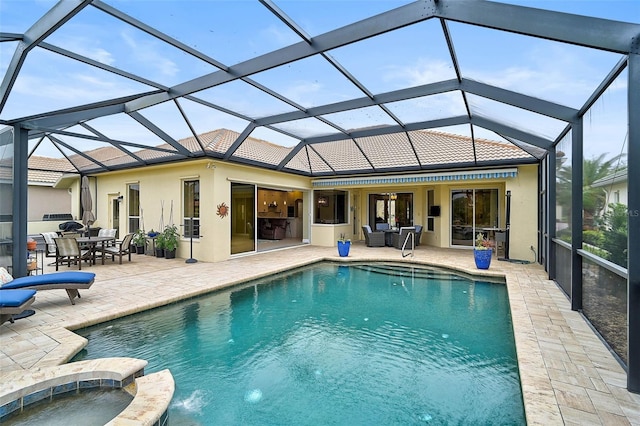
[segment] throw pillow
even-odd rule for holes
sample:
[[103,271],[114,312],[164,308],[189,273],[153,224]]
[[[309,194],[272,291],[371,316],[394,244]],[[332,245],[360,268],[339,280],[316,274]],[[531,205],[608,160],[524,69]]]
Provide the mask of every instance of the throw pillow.
[[0,285],[8,283],[12,281],[13,279],[12,275],[3,267],[0,267]]

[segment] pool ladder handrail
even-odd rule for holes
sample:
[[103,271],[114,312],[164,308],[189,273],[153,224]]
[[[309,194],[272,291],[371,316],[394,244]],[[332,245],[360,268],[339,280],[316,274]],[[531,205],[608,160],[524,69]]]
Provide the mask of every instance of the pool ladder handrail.
[[[409,256],[414,257],[415,247],[415,233],[413,232],[409,232],[406,237],[403,243],[402,248],[401,254],[403,258]],[[411,252],[406,254],[405,253],[405,249],[410,239],[411,239]]]

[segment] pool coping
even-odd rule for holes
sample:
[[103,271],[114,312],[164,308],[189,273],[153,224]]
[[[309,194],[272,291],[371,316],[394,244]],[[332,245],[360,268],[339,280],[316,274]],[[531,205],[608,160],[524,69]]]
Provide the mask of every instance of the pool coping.
[[115,357],[82,361],[50,367],[38,368],[27,372],[17,371],[3,376],[3,384],[0,390],[0,422],[19,411],[21,412],[30,405],[45,400],[51,401],[54,397],[93,389],[125,389],[133,395],[133,399],[124,410],[106,425],[115,425],[133,421],[139,425],[153,425],[164,426],[168,424],[168,408],[174,392],[174,381],[168,369],[145,376],[143,371],[148,361],[133,358]]
[[[34,329],[55,339],[55,344],[38,354],[29,353],[30,359],[16,359],[0,347],[0,367],[23,368],[46,365],[58,365],[68,361],[84,344],[84,339],[70,331],[232,286],[324,260],[334,262],[375,261],[418,264],[449,269],[477,277],[503,277],[507,284],[527,424],[640,424],[640,396],[626,391],[626,373],[578,312],[571,311],[569,302],[557,285],[549,279],[541,265],[503,262],[493,262],[489,270],[483,271],[475,269],[472,253],[462,250],[419,247],[414,259],[401,259],[397,250],[390,248],[370,248],[354,243],[348,258],[340,258],[335,249],[306,246],[290,248],[283,254],[282,250],[238,257],[224,262],[212,263],[200,262],[186,265],[182,259],[171,261],[139,256],[132,263],[143,260],[134,266],[129,264],[93,268],[99,274],[91,293],[85,292],[75,307],[61,305],[55,321],[46,321],[30,326],[23,321],[35,321],[42,317],[37,315],[0,329],[0,338],[7,335],[6,329],[16,330],[16,339],[34,339],[29,335]],[[57,308],[62,295],[54,296],[48,292],[37,298],[35,309]],[[92,302],[92,297],[104,304],[97,313],[95,303],[80,315],[77,311],[83,304]],[[127,300],[119,304],[114,299]]]

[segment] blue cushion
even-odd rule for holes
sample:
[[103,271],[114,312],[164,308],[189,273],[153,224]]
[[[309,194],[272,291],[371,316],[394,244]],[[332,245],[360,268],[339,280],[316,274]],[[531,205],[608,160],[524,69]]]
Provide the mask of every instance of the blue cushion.
[[1,289],[16,289],[38,285],[76,283],[88,283],[94,280],[95,276],[95,273],[75,271],[67,271],[69,272],[53,273],[16,278],[12,281],[2,286]]
[[19,307],[35,295],[36,291],[34,290],[14,290],[8,291],[0,291],[0,308],[5,307]]

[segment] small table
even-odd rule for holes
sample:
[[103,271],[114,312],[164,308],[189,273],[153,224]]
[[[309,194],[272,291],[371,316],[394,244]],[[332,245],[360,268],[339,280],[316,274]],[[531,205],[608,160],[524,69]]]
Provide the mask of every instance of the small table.
[[399,229],[387,229],[383,230],[385,233],[385,245],[391,247],[393,246],[393,234],[397,234],[399,233]]
[[38,275],[38,271],[40,271],[40,274],[43,274],[43,267],[44,251],[40,249],[34,250],[28,250],[29,256],[29,260],[33,259],[32,261],[27,263],[27,275]]
[[145,255],[156,256],[156,241],[157,235],[152,237],[148,236],[146,238],[145,251]]
[[[76,240],[79,244],[88,247],[90,252],[91,259],[91,263],[95,266],[95,257],[97,244],[100,243],[103,250],[108,242],[115,241],[115,237],[99,237],[77,237]],[[102,264],[105,264],[104,260],[106,256],[102,256]]]

